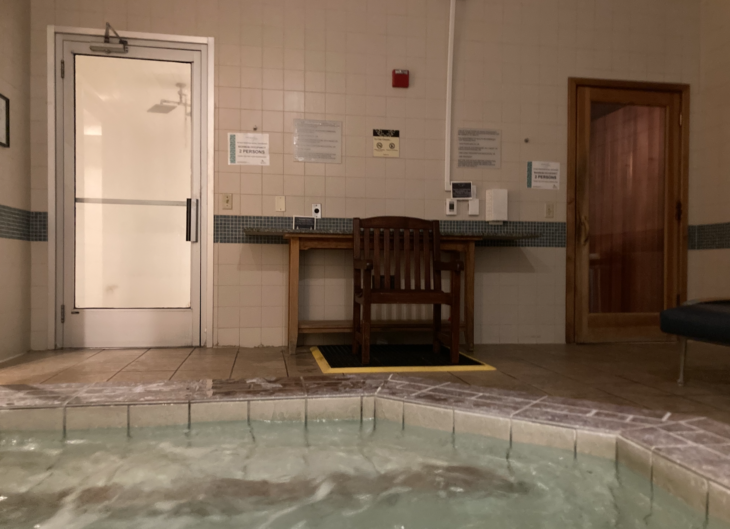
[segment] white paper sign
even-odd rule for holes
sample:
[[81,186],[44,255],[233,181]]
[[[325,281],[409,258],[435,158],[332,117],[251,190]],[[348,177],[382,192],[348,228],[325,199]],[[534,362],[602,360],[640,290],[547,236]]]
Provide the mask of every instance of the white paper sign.
[[530,161],[527,165],[527,187],[535,189],[548,189],[555,190],[559,189],[560,179],[560,163],[552,162]]
[[294,160],[302,162],[329,163],[342,163],[342,122],[337,121],[294,119],[295,128],[294,137]]
[[482,167],[497,168],[501,167],[501,130],[479,129],[458,129],[458,168],[477,168]]
[[270,166],[269,145],[269,135],[264,133],[228,133],[229,147],[229,165],[245,165]]

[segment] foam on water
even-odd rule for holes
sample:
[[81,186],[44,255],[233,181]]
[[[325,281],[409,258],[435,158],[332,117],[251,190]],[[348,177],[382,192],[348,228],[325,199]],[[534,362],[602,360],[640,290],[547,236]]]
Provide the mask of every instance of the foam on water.
[[510,449],[507,442],[410,428],[404,431],[392,423],[337,423],[293,424],[241,423],[208,425],[188,432],[173,428],[135,430],[131,438],[115,430],[62,441],[36,436],[4,436],[0,442],[0,527],[48,529],[109,528],[221,529],[226,528],[287,529],[395,529],[526,528],[562,529],[645,528],[678,529],[703,528],[703,517],[626,471],[617,473],[613,462],[588,457],[574,458],[572,453],[536,447],[516,446]]

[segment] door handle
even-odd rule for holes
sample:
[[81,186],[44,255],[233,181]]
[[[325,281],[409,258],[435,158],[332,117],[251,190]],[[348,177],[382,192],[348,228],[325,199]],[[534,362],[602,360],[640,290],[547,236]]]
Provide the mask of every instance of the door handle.
[[198,242],[198,235],[199,227],[198,216],[199,218],[198,209],[198,199],[186,199],[186,241],[196,243]]
[[585,245],[589,242],[590,234],[589,224],[586,216],[582,214],[581,219],[581,223],[583,235],[581,245]]

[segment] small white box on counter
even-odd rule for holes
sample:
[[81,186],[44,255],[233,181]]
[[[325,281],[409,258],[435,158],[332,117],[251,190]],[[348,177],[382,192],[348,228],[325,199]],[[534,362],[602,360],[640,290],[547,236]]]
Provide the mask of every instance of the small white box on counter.
[[508,190],[504,189],[488,189],[485,194],[485,201],[484,208],[486,221],[508,221]]

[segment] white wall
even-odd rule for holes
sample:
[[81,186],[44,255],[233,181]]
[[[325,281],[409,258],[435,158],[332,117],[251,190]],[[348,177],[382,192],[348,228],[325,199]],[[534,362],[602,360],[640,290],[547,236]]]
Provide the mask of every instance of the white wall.
[[[693,177],[689,182],[690,210],[689,224],[730,223],[730,210],[728,203],[730,194],[730,104],[730,2],[723,0],[702,0],[700,103],[693,118],[698,120],[695,148],[692,154]],[[690,299],[730,296],[730,249],[693,250],[689,254],[688,268],[689,272],[688,295]]]
[[[30,17],[30,5],[24,0],[0,0],[0,89],[0,93],[10,99],[11,135],[11,148],[0,147],[0,205],[26,210],[30,210],[29,184],[30,180],[29,161],[29,93],[30,47],[29,37]],[[10,239],[0,238],[0,360],[25,352],[29,347],[30,325],[30,273],[31,251],[29,242]]]
[[[103,2],[32,0],[33,209],[46,210],[45,137],[45,26],[51,24],[101,28],[107,20],[118,29],[216,37],[216,214],[274,215],[274,196],[286,195],[288,215],[308,213],[311,202],[323,203],[325,216],[346,217],[396,213],[437,219],[444,216],[443,157],[448,0],[110,0]],[[570,76],[691,83],[694,87],[699,79],[700,5],[694,0],[458,0],[455,82],[454,127],[493,127],[503,130],[503,164],[500,170],[454,170],[453,175],[477,182],[480,192],[492,186],[510,189],[510,220],[544,221],[545,202],[556,202],[556,221],[565,221],[566,191],[525,190],[524,163],[531,159],[567,162],[567,80]],[[550,248],[491,248],[478,251],[477,342],[563,342],[565,250]],[[284,344],[286,247],[219,244],[216,249],[216,342],[233,345]],[[299,117],[336,119],[344,122],[343,164],[337,165],[294,163],[291,157],[292,120]],[[313,253],[304,263],[328,262],[305,287],[305,310],[328,310],[328,317],[346,318],[350,307],[340,297],[347,288],[347,257]],[[225,162],[226,133],[252,129],[270,133],[272,152],[270,168],[229,167]],[[401,132],[401,159],[379,159],[369,156],[372,128],[398,128]],[[390,71],[395,68],[411,69],[411,88],[404,90],[389,87]],[[45,348],[45,314],[34,312],[33,347]],[[233,210],[221,210],[221,193],[233,193]],[[457,218],[467,219],[464,209]]]

